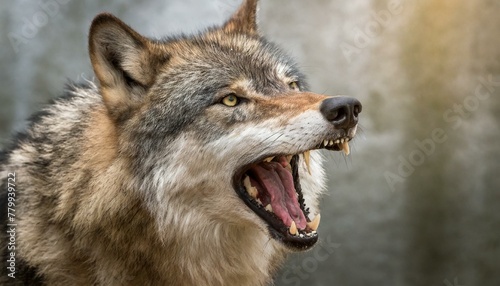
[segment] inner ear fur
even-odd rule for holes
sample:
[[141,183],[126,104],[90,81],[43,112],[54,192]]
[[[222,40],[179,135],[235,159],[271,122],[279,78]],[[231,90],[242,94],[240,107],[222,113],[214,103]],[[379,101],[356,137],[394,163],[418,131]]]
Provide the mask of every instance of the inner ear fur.
[[150,40],[142,36],[120,20],[111,14],[104,13],[98,15],[93,21],[90,29],[89,38],[89,52],[92,65],[95,73],[99,81],[102,95],[105,104],[112,115],[117,116],[129,109],[134,105],[134,100],[137,100],[154,81],[160,67],[165,63],[168,58],[165,54],[159,53]]
[[224,31],[230,33],[241,33],[253,35],[257,35],[258,33],[257,21],[256,17],[257,13],[257,0],[245,0],[239,8],[224,25],[223,28]]

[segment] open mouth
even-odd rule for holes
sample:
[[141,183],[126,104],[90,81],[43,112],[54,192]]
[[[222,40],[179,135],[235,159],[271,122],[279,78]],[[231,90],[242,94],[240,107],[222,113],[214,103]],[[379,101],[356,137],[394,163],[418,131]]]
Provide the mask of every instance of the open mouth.
[[353,138],[347,137],[322,140],[316,147],[298,154],[271,154],[243,167],[235,173],[233,180],[235,190],[248,207],[267,223],[271,236],[293,250],[304,250],[313,246],[318,240],[317,230],[320,222],[320,214],[315,214],[314,218],[309,218],[309,209],[305,203],[304,194],[301,187],[299,173],[299,164],[302,159],[310,175],[310,151],[316,149],[323,149],[335,151],[343,150],[346,155],[350,153],[348,142]]

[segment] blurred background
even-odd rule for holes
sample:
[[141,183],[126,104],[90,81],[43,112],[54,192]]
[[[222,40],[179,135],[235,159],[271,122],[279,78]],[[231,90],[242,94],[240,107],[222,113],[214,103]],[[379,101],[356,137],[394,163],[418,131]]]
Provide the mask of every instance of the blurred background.
[[[360,134],[352,144],[352,154],[346,158],[340,154],[324,154],[328,159],[329,191],[322,201],[321,243],[312,251],[293,255],[276,278],[276,285],[418,285],[475,286],[500,285],[500,2],[493,0],[422,0],[418,1],[366,0],[341,1],[337,0],[263,0],[260,5],[259,18],[261,31],[295,58],[308,76],[313,91],[333,95],[349,95],[357,97],[363,104]],[[192,33],[214,24],[221,24],[238,6],[241,0],[153,0],[137,1],[17,0],[0,4],[0,64],[0,145],[5,146],[11,133],[24,128],[27,117],[50,99],[60,94],[67,80],[80,81],[94,78],[86,48],[88,30],[91,20],[98,12],[107,11],[116,15],[141,33],[153,37],[182,32]]]

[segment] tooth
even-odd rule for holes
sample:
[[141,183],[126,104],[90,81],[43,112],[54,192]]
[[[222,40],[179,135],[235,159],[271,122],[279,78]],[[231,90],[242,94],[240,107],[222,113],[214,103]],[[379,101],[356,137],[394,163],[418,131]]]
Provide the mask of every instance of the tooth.
[[249,190],[252,186],[251,185],[249,176],[245,176],[244,180],[243,181],[244,186],[247,190],[248,192],[248,188]]
[[343,151],[346,156],[349,155],[350,151],[349,145],[347,141],[345,141],[342,145],[342,149]]
[[259,206],[263,204],[262,203],[261,200],[257,198],[256,200]]
[[303,154],[305,163],[307,167],[308,171],[308,172],[311,176],[310,163],[310,151],[305,151]]
[[329,144],[329,140],[324,140],[323,143],[324,147],[327,147]]
[[333,142],[336,144],[337,144],[341,141],[338,139]]
[[320,216],[321,218],[320,214],[317,214],[315,218],[314,217],[313,221],[307,223],[307,225],[312,231],[316,231],[318,228],[320,221]]
[[304,235],[302,233],[299,235],[301,239],[302,237],[303,239]]
[[333,140],[330,140],[329,145],[332,146],[333,146],[334,142]]
[[268,212],[273,212],[273,210],[271,204],[268,204],[265,208],[265,210],[270,211]]
[[258,195],[258,191],[257,188],[252,186],[250,189],[250,193],[249,191],[250,196],[254,198],[255,199],[256,199]]
[[263,160],[266,162],[270,162],[274,159],[274,155],[273,157],[269,157]]
[[251,185],[250,178],[247,176],[246,175],[243,181],[244,186],[248,194],[255,199],[257,198],[258,192],[256,188]]
[[297,229],[296,225],[294,221],[293,220],[289,229],[290,234],[295,235],[297,234]]

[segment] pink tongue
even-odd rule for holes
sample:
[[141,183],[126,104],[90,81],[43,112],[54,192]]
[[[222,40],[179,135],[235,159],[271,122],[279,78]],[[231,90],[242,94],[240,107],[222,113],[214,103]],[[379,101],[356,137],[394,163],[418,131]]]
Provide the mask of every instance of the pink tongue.
[[299,205],[298,200],[293,181],[293,177],[290,171],[283,166],[283,162],[278,163],[278,162],[273,161],[268,163],[264,162],[251,168],[250,171],[252,184],[258,189],[260,198],[264,205],[270,203],[274,212],[283,222],[286,226],[290,226],[293,220],[295,222],[298,229],[305,229],[307,223],[304,215]]

